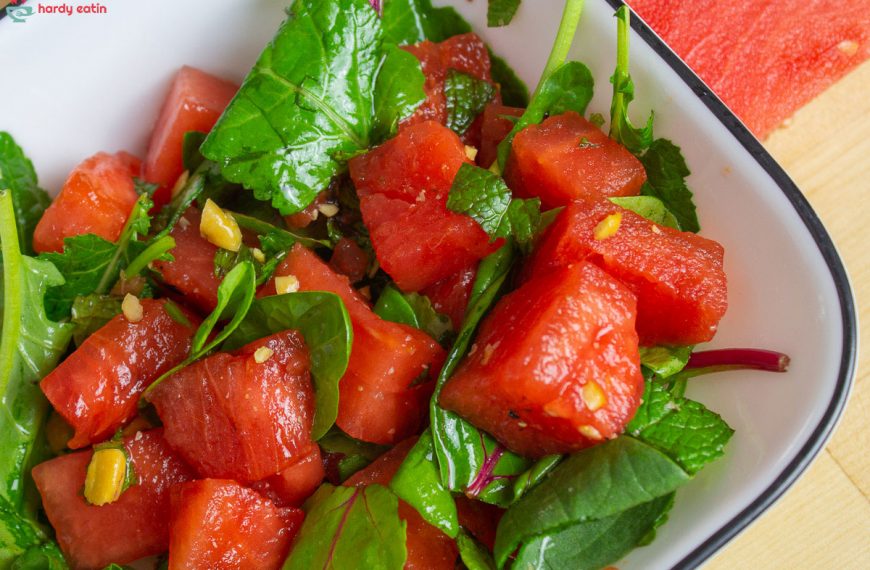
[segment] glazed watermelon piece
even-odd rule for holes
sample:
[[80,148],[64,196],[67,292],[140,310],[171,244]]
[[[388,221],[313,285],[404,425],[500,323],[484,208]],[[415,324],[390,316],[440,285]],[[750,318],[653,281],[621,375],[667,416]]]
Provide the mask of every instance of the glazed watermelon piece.
[[512,190],[518,195],[525,198],[540,197],[545,209],[564,206],[574,200],[637,195],[646,179],[644,167],[630,152],[576,112],[571,111],[545,119],[540,125],[532,125],[519,132],[513,140],[510,154],[505,169],[505,179]]
[[43,214],[35,229],[33,240],[34,250],[39,253],[48,251],[62,252],[64,238],[85,234],[94,234],[112,242],[117,240],[138,198],[132,178],[140,176],[141,160],[125,152],[111,154],[100,152],[79,164],[70,174],[57,196]]
[[489,168],[497,157],[497,148],[499,144],[509,133],[513,129],[514,122],[504,117],[520,117],[526,109],[506,106],[496,103],[490,103],[484,110],[482,122],[482,128],[480,148],[476,159],[478,165],[484,168]]
[[40,387],[54,408],[75,431],[67,446],[74,449],[100,442],[112,436],[118,428],[136,415],[139,396],[155,379],[185,358],[189,350],[192,337],[199,323],[198,319],[186,310],[179,308],[186,322],[180,322],[166,310],[167,300],[142,299],[143,318],[137,322],[131,322],[121,313],[86,339],[84,343],[41,381]]
[[424,41],[414,45],[402,46],[402,48],[415,56],[421,63],[421,68],[425,77],[424,89],[426,93],[426,99],[411,117],[402,122],[402,126],[433,120],[446,125],[448,114],[444,87],[448,72],[451,68],[482,80],[492,82],[489,54],[483,41],[474,32],[454,36],[440,43]]
[[539,274],[499,301],[483,322],[472,349],[442,391],[439,403],[491,434],[512,451],[530,457],[573,452],[617,436],[635,413],[643,390],[635,325],[636,303],[634,296],[626,287],[594,265],[582,262],[570,266]]
[[742,120],[758,137],[763,138],[801,107],[870,55],[870,14],[865,3],[858,2],[787,0],[775,2],[756,2],[704,0],[689,2],[674,2],[667,0],[629,0],[630,4],[669,45]]
[[454,177],[462,164],[469,161],[463,144],[453,132],[438,123],[428,121],[404,128],[395,138],[368,153],[350,161],[350,173],[360,197],[360,208],[380,265],[404,291],[417,291],[453,274],[497,249],[499,243],[490,243],[488,236],[471,218],[448,210],[445,204]]
[[170,522],[169,570],[232,570],[236,569],[267,570],[280,568],[289,552],[290,545],[304,518],[304,512],[294,508],[279,508],[268,499],[232,480],[204,479],[173,486],[171,494],[172,513]]
[[437,311],[450,317],[454,330],[459,330],[465,314],[470,296],[477,273],[478,262],[474,262],[454,273],[422,290],[421,293],[428,297]]
[[169,544],[168,520],[170,513],[170,486],[193,479],[193,473],[173,451],[162,436],[161,429],[138,433],[123,442],[133,462],[138,482],[123,492],[117,501],[100,507],[88,505],[82,495],[87,468],[92,455],[90,450],[63,455],[33,467],[32,475],[41,496],[43,507],[55,531],[58,542],[72,567],[79,569],[100,569],[111,563],[125,564],[147,556],[155,555],[165,551]]
[[[720,244],[692,233],[657,225],[634,213],[604,200],[593,204],[577,203],[568,206],[557,218],[541,239],[524,273],[533,276],[556,267],[562,267],[585,259],[597,265],[627,286],[637,297],[637,329],[642,345],[670,344],[675,345],[690,345],[711,340],[727,307],[727,280],[723,268],[724,250]],[[595,227],[610,215],[622,216],[615,234],[603,239],[595,239]]]
[[238,89],[237,85],[189,66],[184,66],[177,73],[163,104],[152,134],[144,167],[144,177],[150,182],[161,185],[154,195],[155,204],[159,206],[170,201],[170,192],[184,168],[182,160],[182,146],[185,133],[190,131],[209,132]]
[[277,474],[254,484],[253,488],[273,501],[276,505],[284,507],[288,506],[299,507],[311,495],[315,492],[325,477],[325,471],[319,446],[314,443],[306,454],[302,455],[290,465]]
[[189,302],[204,313],[210,313],[217,305],[217,290],[221,280],[214,272],[214,256],[219,248],[200,235],[199,229],[201,218],[201,212],[194,207],[190,207],[179,220],[169,234],[175,239],[176,245],[172,251],[173,261],[155,261],[152,266],[161,273],[163,281],[183,294],[185,302]]
[[[399,441],[417,431],[422,426],[428,407],[428,398],[433,387],[432,379],[436,376],[444,357],[444,350],[428,335],[412,327],[383,320],[372,312],[369,306],[349,284],[347,278],[334,272],[311,251],[297,244],[275,272],[276,276],[294,275],[302,291],[327,291],[337,294],[345,303],[353,326],[354,340],[347,370],[339,385],[340,395],[337,425],[354,438],[374,443],[389,444]],[[273,279],[263,287],[261,294],[275,294]]]
[[275,475],[310,452],[314,404],[314,397],[309,374],[308,352],[301,334],[293,330],[287,330],[253,342],[232,353],[217,353],[179,371],[155,387],[150,399],[164,424],[166,439],[202,477],[228,478],[247,483]]

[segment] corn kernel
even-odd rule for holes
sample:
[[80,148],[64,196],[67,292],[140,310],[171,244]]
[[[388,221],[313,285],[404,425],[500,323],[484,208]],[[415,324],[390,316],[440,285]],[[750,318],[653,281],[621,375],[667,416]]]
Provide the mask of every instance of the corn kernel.
[[606,216],[594,229],[594,238],[599,241],[606,239],[615,235],[619,228],[621,223],[622,215],[621,211]]
[[293,275],[288,275],[286,276],[279,276],[275,277],[275,285],[277,294],[282,294],[291,293],[299,291],[300,285],[299,280]]
[[127,293],[124,298],[121,305],[122,313],[129,322],[134,323],[138,323],[143,319],[144,313],[143,308],[138,298],[134,295],[130,293]]
[[171,191],[171,196],[174,198],[186,185],[189,179],[189,171],[185,170],[177,179]]
[[589,439],[595,440],[599,440],[603,439],[603,438],[599,431],[595,427],[588,425],[582,425],[577,429],[583,436]]
[[266,258],[265,257],[265,253],[264,255],[263,251],[258,248],[252,248],[251,251],[253,257],[257,262],[261,263],[265,263]]
[[127,460],[123,450],[115,448],[106,448],[95,451],[88,465],[84,488],[84,496],[88,503],[96,506],[100,506],[114,502],[120,497],[126,476]]
[[325,203],[317,206],[317,210],[326,217],[329,218],[333,217],[338,214],[339,208],[337,205],[329,203]]
[[238,252],[242,243],[242,236],[240,228],[234,218],[225,212],[209,198],[204,207],[200,224],[200,234],[207,240],[214,245],[229,251]]
[[254,359],[256,363],[261,364],[269,360],[274,353],[275,352],[267,347],[259,347],[254,353]]
[[591,380],[584,385],[583,384],[581,395],[586,406],[590,411],[594,412],[605,406],[607,401],[606,396],[601,387],[595,382]]
[[472,146],[466,145],[465,146],[465,153],[467,157],[470,161],[474,161],[475,160],[478,153],[478,149]]
[[836,47],[844,54],[848,56],[852,56],[856,54],[860,46],[857,41],[851,40],[842,40]]

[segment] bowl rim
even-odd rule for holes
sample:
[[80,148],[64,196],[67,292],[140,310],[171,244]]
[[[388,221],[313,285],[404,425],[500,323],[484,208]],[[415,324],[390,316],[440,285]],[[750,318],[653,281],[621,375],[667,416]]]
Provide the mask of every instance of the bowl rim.
[[[847,272],[831,238],[818,216],[796,184],[741,121],[686,63],[656,34],[634,10],[630,8],[632,14],[631,27],[664,62],[668,64],[778,186],[802,220],[824,259],[836,288],[843,326],[843,343],[837,382],[825,412],[806,442],[798,451],[795,457],[753,501],[674,565],[674,568],[695,568],[702,564],[756,520],[792,486],[816,458],[832,434],[841,416],[850,393],[856,369],[858,331],[855,303]],[[622,0],[605,0],[615,10],[627,4]]]

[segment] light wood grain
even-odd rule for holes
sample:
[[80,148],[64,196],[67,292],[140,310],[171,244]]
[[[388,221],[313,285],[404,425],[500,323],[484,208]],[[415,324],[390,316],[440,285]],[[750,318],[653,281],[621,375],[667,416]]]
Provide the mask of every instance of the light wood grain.
[[[859,350],[858,374],[851,398],[839,427],[826,449],[803,477],[777,505],[709,562],[707,570],[746,568],[778,569],[870,569],[870,393],[870,343],[864,341]],[[849,271],[858,306],[861,338],[870,339],[870,64],[869,60],[798,112],[785,126],[772,134],[765,145],[801,188],[829,230]]]

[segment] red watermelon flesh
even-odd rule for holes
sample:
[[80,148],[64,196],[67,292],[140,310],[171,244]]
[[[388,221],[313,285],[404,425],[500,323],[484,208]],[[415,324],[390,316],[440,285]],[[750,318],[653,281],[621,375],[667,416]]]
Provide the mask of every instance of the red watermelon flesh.
[[[309,375],[308,353],[301,334],[291,329],[250,343],[232,354],[218,353],[181,370],[165,380],[154,389],[151,399],[165,427],[167,441],[204,477],[230,478],[246,483],[275,475],[309,452],[311,444],[310,435],[314,412],[314,397]],[[254,353],[262,347],[273,351],[264,362],[258,362]]]
[[438,312],[446,315],[450,318],[455,330],[459,330],[463,321],[477,271],[478,262],[475,261],[451,275],[420,291],[429,298],[433,306]]
[[185,358],[189,350],[191,339],[200,321],[193,315],[182,309],[188,324],[178,322],[165,310],[166,300],[141,299],[143,318],[137,322],[130,322],[123,314],[116,316],[85,340],[79,348],[41,381],[40,387],[54,408],[75,431],[73,438],[67,443],[70,448],[76,449],[108,439],[121,426],[136,415],[139,396],[155,379]]
[[279,508],[268,499],[232,480],[205,479],[173,486],[171,494],[172,515],[170,523],[169,570],[275,570],[281,567],[288,553],[290,545],[304,518],[304,512],[294,508]]
[[740,0],[696,0],[689,2],[674,2],[670,0],[629,0],[629,4],[724,101],[758,137],[763,138],[801,107],[854,67],[870,56],[870,4],[867,0],[844,2],[840,0],[783,0],[776,2],[747,2]]
[[319,487],[325,476],[325,471],[319,446],[314,443],[308,453],[302,456],[279,473],[256,483],[251,486],[280,506],[300,506]]
[[484,110],[482,122],[482,132],[479,152],[476,158],[478,165],[484,168],[489,168],[497,157],[497,148],[499,144],[509,133],[515,124],[507,117],[520,117],[526,109],[505,106],[497,103],[490,103]]
[[83,451],[58,457],[34,467],[32,474],[42,498],[42,503],[62,549],[74,569],[100,569],[111,563],[125,564],[146,556],[156,555],[166,550],[169,543],[168,521],[170,512],[170,485],[193,479],[193,473],[171,449],[161,434],[161,429],[138,433],[126,439],[124,444],[133,462],[138,482],[123,492],[117,501],[100,507],[88,505],[81,494],[92,451]]

